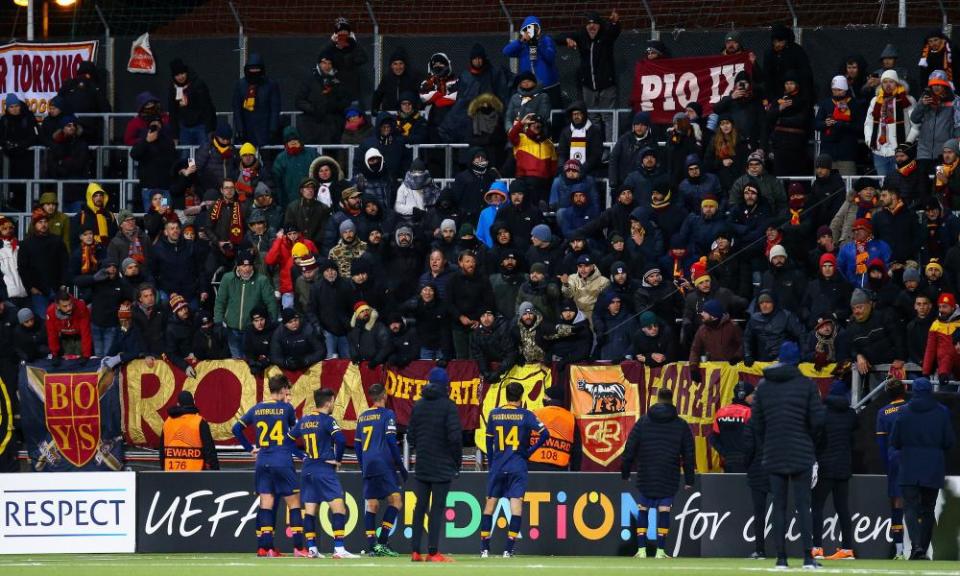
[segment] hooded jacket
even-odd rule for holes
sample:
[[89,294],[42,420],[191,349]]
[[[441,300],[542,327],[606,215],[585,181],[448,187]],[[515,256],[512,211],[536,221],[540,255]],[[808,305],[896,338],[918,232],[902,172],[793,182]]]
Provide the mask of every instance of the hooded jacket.
[[357,362],[366,361],[371,369],[383,364],[392,352],[392,343],[389,329],[379,320],[379,316],[376,310],[372,310],[369,319],[365,322],[361,322],[356,311],[350,321],[350,329],[348,336],[352,361]]
[[389,67],[385,67],[385,72],[379,85],[375,90],[372,97],[371,108],[373,112],[390,112],[398,110],[401,94],[408,92],[417,93],[419,89],[419,81],[413,77],[406,50],[402,47],[397,47],[389,57],[388,64],[397,61],[401,61],[406,65],[403,74],[396,76]]
[[948,410],[935,399],[930,392],[914,394],[905,409],[899,411],[900,416],[894,424],[889,444],[899,452],[900,464],[898,482],[900,486],[915,486],[938,489],[944,486],[946,458],[948,452],[953,449],[956,439]]
[[407,430],[407,438],[415,450],[417,462],[415,473],[417,479],[424,482],[437,483],[450,482],[459,475],[462,459],[462,428],[456,405],[449,397],[448,384],[440,382],[430,382],[424,387],[421,398],[417,401],[412,410]]
[[812,380],[802,375],[797,366],[790,364],[776,364],[763,370],[763,379],[757,386],[752,407],[751,422],[762,445],[762,464],[767,473],[784,475],[801,473],[810,470],[815,461],[815,441],[821,433],[824,425],[825,413],[818,389]]
[[944,93],[937,103],[926,105],[921,100],[917,100],[910,114],[910,120],[913,125],[919,127],[919,133],[915,140],[917,146],[916,158],[922,160],[931,160],[940,157],[945,142],[960,135],[960,130],[958,126],[957,99],[952,89],[946,88]]
[[559,83],[559,72],[556,62],[556,47],[552,38],[542,33],[541,21],[535,16],[527,16],[521,26],[521,30],[531,25],[536,26],[537,32],[535,50],[531,50],[535,44],[525,43],[518,39],[512,40],[502,50],[504,56],[511,58],[517,58],[519,62],[518,72],[533,72],[541,86],[549,88]]
[[922,366],[922,373],[926,375],[939,374],[947,374],[952,376],[955,372],[960,374],[960,360],[953,344],[953,335],[960,327],[960,308],[955,308],[952,314],[945,321],[938,318],[934,320],[928,332]]
[[714,324],[702,323],[695,333],[688,360],[692,368],[698,366],[703,356],[709,361],[726,361],[732,363],[739,361],[743,356],[743,335],[741,329],[731,321],[730,316],[726,314]]
[[[383,157],[382,172],[391,181],[401,178],[409,168],[412,158],[412,151],[406,147],[407,139],[400,132],[393,115],[385,112],[381,112],[376,116],[374,132],[362,141],[354,156],[354,176],[361,174],[367,166],[367,153],[372,148],[376,148]],[[381,127],[385,123],[392,125],[392,132],[385,137],[380,134]]]
[[338,142],[343,123],[343,114],[350,102],[351,98],[347,87],[342,85],[339,77],[342,72],[339,68],[339,60],[331,75],[321,72],[319,65],[315,66],[311,74],[303,81],[295,98],[295,107],[303,113],[297,120],[297,127],[302,135],[304,144],[325,144]]
[[[99,184],[91,181],[86,188],[86,201],[75,217],[75,221],[71,226],[74,241],[78,238],[85,225],[90,221],[94,231],[95,242],[105,247],[116,234],[118,229],[115,215],[108,210],[109,196]],[[98,192],[104,192],[103,208],[97,209],[93,202],[93,195]]]
[[196,75],[193,70],[187,68],[187,83],[182,89],[186,105],[182,105],[177,98],[177,85],[172,80],[168,87],[167,108],[170,112],[172,133],[174,138],[179,138],[181,126],[190,127],[203,126],[208,134],[216,130],[216,109],[211,97],[209,89],[205,82]]
[[830,394],[822,401],[825,407],[823,432],[816,450],[819,467],[818,476],[824,479],[847,480],[853,475],[852,454],[854,446],[854,434],[859,427],[859,420],[857,414],[850,406],[850,399],[844,394]]
[[636,482],[641,495],[649,499],[672,498],[680,487],[680,470],[682,465],[683,473],[682,479],[685,485],[692,486],[695,479],[695,448],[692,434],[689,426],[678,414],[676,407],[669,403],[657,403],[638,421],[629,434],[622,458],[621,477],[628,478],[636,462],[638,466]]
[[[608,180],[610,189],[616,190],[625,183],[629,175],[641,166],[641,153],[648,148],[659,152],[659,147],[652,129],[648,127],[646,134],[642,137],[637,137],[632,129],[620,135],[609,156]],[[635,190],[635,195],[639,192]]]
[[769,315],[758,311],[752,314],[746,325],[744,336],[744,360],[765,362],[776,360],[781,344],[787,340],[791,340],[802,347],[805,340],[804,333],[799,321],[795,315],[775,304],[775,308]]
[[510,96],[503,119],[505,131],[509,131],[512,127],[514,122],[523,118],[530,113],[534,113],[549,123],[551,115],[551,103],[548,95],[542,89],[542,84],[538,83],[534,88],[527,90],[517,87],[516,91]]
[[561,131],[558,148],[558,163],[561,167],[568,159],[575,158],[581,162],[581,169],[583,174],[593,174],[601,168],[603,154],[605,150],[604,143],[604,137],[601,126],[595,124],[587,117],[579,127],[572,123],[572,113],[576,111],[583,112],[586,116],[587,108],[583,101],[575,101],[567,107],[566,112],[568,122]]
[[639,329],[628,308],[621,298],[621,311],[616,315],[612,315],[608,307],[613,295],[610,291],[605,291],[600,297],[593,313],[593,328],[596,339],[593,355],[594,359],[609,361],[616,363],[630,357],[633,336]]
[[65,336],[70,337],[78,337],[80,341],[80,355],[86,358],[93,356],[93,347],[89,309],[84,302],[71,296],[73,303],[73,311],[69,316],[63,317],[58,313],[57,301],[50,303],[46,311],[46,320],[47,342],[51,355],[58,357],[63,353],[61,338]]
[[[252,52],[244,68],[244,76],[236,82],[232,99],[233,123],[236,141],[249,142],[258,148],[271,143],[280,133],[281,92],[279,84],[267,76],[262,56]],[[255,66],[264,70],[260,76],[252,76],[248,71]]]
[[[285,150],[281,151],[274,161],[271,169],[274,181],[277,185],[275,203],[284,207],[298,197],[300,184],[308,172],[313,173],[311,169],[318,158],[317,151],[313,148],[304,147],[295,155],[291,155]],[[289,126],[283,129],[283,139],[284,143],[292,139],[300,140],[304,144],[308,142],[303,139],[297,128]],[[341,171],[338,166],[332,173],[337,180],[342,179]],[[324,156],[328,161],[336,163],[331,158]],[[320,194],[318,189],[317,198]]]

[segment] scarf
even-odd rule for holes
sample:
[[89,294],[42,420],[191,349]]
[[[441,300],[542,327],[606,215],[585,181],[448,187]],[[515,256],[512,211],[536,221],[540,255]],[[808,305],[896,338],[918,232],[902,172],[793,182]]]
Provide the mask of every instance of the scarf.
[[718,131],[714,139],[714,155],[719,160],[734,158],[736,153],[737,134],[736,130],[732,130],[730,134],[728,135]]
[[129,238],[130,242],[128,249],[128,256],[142,265],[145,261],[144,248],[140,240],[139,233],[138,235],[136,230],[133,235]]
[[289,143],[284,145],[284,149],[286,153],[290,156],[296,156],[303,152],[304,148],[302,145],[292,146]]
[[11,250],[12,252],[16,252],[18,248],[18,239],[15,233],[11,233],[10,236],[0,237],[0,240],[4,241],[10,244]]
[[670,206],[672,191],[671,191],[659,202],[655,201],[651,199],[651,207],[655,210],[660,211],[664,210]]
[[[952,82],[953,78],[952,61],[952,50],[949,42],[944,42],[943,55],[943,68],[948,80]],[[921,67],[928,67],[928,58],[931,53],[928,45],[924,45],[922,52],[922,56],[918,64]]]
[[579,160],[582,166],[586,161],[587,134],[592,125],[591,121],[588,119],[580,128],[571,123],[570,128],[571,132],[569,148],[569,158]]
[[255,185],[255,181],[258,177],[260,168],[259,163],[255,163],[248,167],[241,166],[240,174],[235,183],[238,200],[241,203],[245,202],[248,197],[252,197]]
[[360,130],[365,126],[366,122],[364,116],[359,115],[357,116],[353,116],[347,119],[345,123],[344,129],[349,132],[356,132]]
[[870,220],[871,220],[873,211],[876,207],[877,203],[877,198],[876,196],[871,200],[862,200],[858,199],[854,202],[857,206],[856,219],[864,218]]
[[822,336],[819,331],[815,331],[816,342],[815,345],[815,364],[822,366],[830,363],[836,360],[835,347],[835,343],[837,332],[836,327],[830,336]]
[[887,131],[887,124],[896,124],[896,144],[906,143],[906,136],[904,122],[905,112],[910,106],[906,90],[902,85],[898,85],[893,95],[887,95],[882,89],[878,90],[874,106],[871,112],[874,127],[870,145],[872,149],[876,149],[888,142]]
[[85,244],[80,247],[81,251],[80,255],[81,263],[81,275],[94,274],[98,268],[98,261],[96,257],[96,244],[85,245]]
[[[849,105],[851,98],[849,96],[838,99],[833,99],[834,108],[831,117],[836,121],[849,123],[852,118],[852,111]],[[824,135],[831,135],[833,127],[826,127],[824,131]]]
[[243,109],[248,112],[253,112],[256,105],[256,97],[258,85],[253,83],[249,83],[247,87],[246,94],[242,104]]
[[867,273],[867,265],[870,258],[867,244],[872,240],[872,236],[869,237],[862,243],[854,241],[856,254],[855,259],[855,273],[859,276]]
[[216,139],[213,139],[213,146],[218,152],[222,158],[226,159],[232,157],[233,153],[233,147],[229,143],[225,146],[221,146]]
[[777,245],[782,243],[783,236],[781,231],[777,231],[776,237],[772,240],[766,239],[764,251],[765,258],[769,259],[769,253],[773,246]]
[[181,86],[175,83],[174,85],[175,89],[175,99],[178,103],[180,107],[185,107],[189,105],[189,97],[186,90],[188,85]]
[[899,164],[896,169],[898,173],[905,177],[910,175],[916,170],[917,166],[916,160],[911,160],[901,166]]
[[223,215],[223,211],[232,207],[228,232],[229,236],[229,242],[234,245],[239,245],[243,238],[243,226],[239,204],[221,198],[214,203],[210,212],[209,218],[211,225],[215,225]]
[[940,241],[940,229],[942,225],[942,218],[936,219],[929,219],[926,224],[927,230],[927,236],[926,247],[929,257],[940,257],[942,254],[942,245]]

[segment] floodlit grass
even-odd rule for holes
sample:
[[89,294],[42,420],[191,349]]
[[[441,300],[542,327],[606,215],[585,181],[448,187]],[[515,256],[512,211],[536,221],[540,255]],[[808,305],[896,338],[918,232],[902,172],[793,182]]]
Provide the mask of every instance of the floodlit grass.
[[[512,559],[492,558],[482,561],[476,556],[456,555],[454,564],[433,564],[413,563],[406,557],[394,559],[378,558],[363,558],[355,560],[305,559],[287,557],[275,559],[257,558],[252,554],[144,554],[140,555],[59,555],[49,556],[27,555],[0,556],[0,574],[7,576],[22,575],[55,576],[229,576],[273,574],[314,576],[327,570],[350,576],[414,575],[426,572],[437,575],[476,576],[505,576],[518,574],[554,576],[561,574],[575,574],[579,576],[632,574],[638,572],[661,573],[679,576],[688,574],[697,576],[773,572],[773,560],[755,561],[736,559],[653,559],[639,560],[621,557],[564,557],[518,556]],[[960,573],[960,565],[956,562],[922,562],[859,560],[823,563],[820,573],[869,575],[880,574],[935,576]],[[791,571],[800,571],[801,561],[795,558],[791,560]]]

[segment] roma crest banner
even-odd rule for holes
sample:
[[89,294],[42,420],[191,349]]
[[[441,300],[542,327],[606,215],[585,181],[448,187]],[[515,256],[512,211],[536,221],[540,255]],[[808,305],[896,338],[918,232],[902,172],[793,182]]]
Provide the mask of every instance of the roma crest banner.
[[581,439],[583,456],[580,469],[587,471],[617,469],[628,436],[640,413],[640,402],[637,383],[628,381],[620,367],[615,365],[580,366],[575,365],[570,368],[570,385],[571,411],[575,416]]

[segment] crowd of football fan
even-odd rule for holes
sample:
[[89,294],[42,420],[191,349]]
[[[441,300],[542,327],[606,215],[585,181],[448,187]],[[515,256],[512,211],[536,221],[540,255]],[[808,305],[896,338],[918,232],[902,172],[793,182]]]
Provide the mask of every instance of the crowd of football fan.
[[[141,94],[122,138],[137,164],[145,213],[111,212],[108,195],[98,183],[40,195],[22,239],[12,219],[0,218],[4,357],[7,365],[44,358],[101,357],[111,366],[132,358],[168,359],[188,372],[202,359],[245,358],[256,373],[271,364],[296,370],[327,357],[402,366],[415,359],[473,358],[489,381],[516,363],[635,359],[653,366],[677,360],[773,361],[784,339],[798,342],[804,361],[853,365],[863,373],[876,364],[916,362],[927,375],[960,373],[951,335],[960,322],[954,289],[960,285],[960,222],[952,212],[960,207],[960,114],[952,87],[960,66],[949,39],[935,32],[918,48],[921,76],[909,83],[892,45],[870,59],[846,57],[822,98],[815,91],[810,61],[788,27],[774,27],[771,50],[736,77],[736,88],[705,117],[695,101],[663,127],[639,111],[610,152],[604,149],[602,120],[590,110],[616,106],[616,42],[620,29],[616,12],[605,18],[591,13],[582,29],[551,38],[532,16],[502,54],[519,62],[515,78],[476,45],[459,75],[443,52],[432,55],[425,79],[398,49],[372,99],[373,119],[360,108],[360,70],[368,58],[343,18],[296,95],[297,126],[281,128],[280,85],[253,54],[233,92],[233,123],[218,121],[208,87],[180,60],[173,60],[168,95]],[[7,95],[0,136],[12,178],[33,177],[33,145],[46,146],[45,176],[54,179],[90,178],[90,144],[101,143],[102,120],[73,114],[109,110],[95,65],[85,61],[52,101],[40,124],[13,93]],[[467,143],[451,185],[440,187],[431,176],[436,158],[413,158],[408,143]],[[551,122],[550,111],[563,106],[555,58],[563,48],[580,52],[578,88],[583,97]],[[307,144],[356,144],[352,180],[345,179],[345,157],[319,155]],[[650,41],[646,58],[670,58],[664,43]],[[731,32],[722,47],[725,55],[747,50]],[[812,154],[813,131],[819,132],[821,154]],[[257,148],[282,142],[277,155]],[[176,145],[198,147],[187,156]]]

